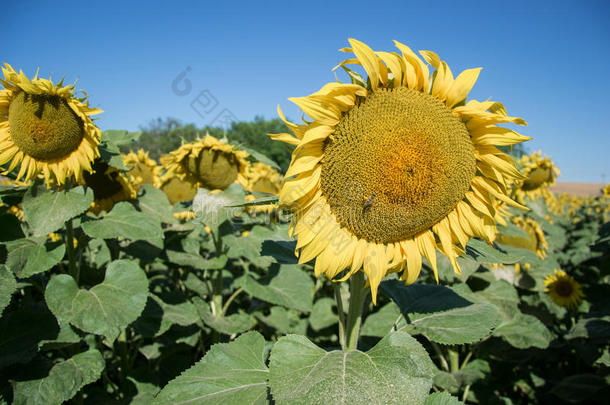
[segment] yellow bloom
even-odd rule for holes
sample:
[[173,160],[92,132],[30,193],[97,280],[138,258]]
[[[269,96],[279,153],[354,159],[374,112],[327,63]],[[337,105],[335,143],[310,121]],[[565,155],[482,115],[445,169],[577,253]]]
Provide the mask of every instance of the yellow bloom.
[[169,173],[161,177],[159,187],[166,195],[171,204],[175,204],[179,202],[185,202],[192,201],[197,193],[198,188],[192,184],[183,180],[176,176],[170,173]]
[[523,155],[518,161],[518,165],[522,167],[522,172],[525,177],[522,181],[517,181],[514,185],[514,193],[516,198],[520,203],[525,204],[525,198],[536,199],[540,197],[544,197],[547,203],[555,198],[552,194],[549,189],[555,182],[556,177],[560,176],[560,172],[549,157],[543,157],[541,150],[530,155]]
[[610,198],[610,184],[607,184],[603,189],[603,196],[606,198]]
[[[278,195],[281,189],[281,174],[271,167],[260,162],[256,162],[249,168],[247,176],[247,183],[246,190],[250,192],[271,194],[275,196]],[[277,210],[277,204],[269,204],[267,205],[257,205],[247,207],[247,211],[251,213],[266,213],[271,214]],[[246,195],[246,202],[254,201],[257,198],[253,195]]]
[[81,184],[92,189],[94,194],[94,200],[89,211],[98,214],[102,211],[110,211],[115,203],[128,200],[135,199],[137,195],[136,191],[125,175],[116,168],[110,166],[100,158],[94,162],[92,170],[84,173]]
[[173,213],[173,217],[180,220],[184,222],[190,221],[196,217],[196,213],[194,211],[190,210],[184,210],[186,211],[182,211]]
[[308,97],[291,98],[313,121],[298,125],[284,120],[294,134],[271,134],[271,138],[296,146],[280,195],[280,206],[294,212],[291,230],[298,240],[299,262],[304,263],[316,258],[315,273],[333,279],[349,267],[344,279],[361,270],[367,275],[374,303],[379,283],[388,272],[403,271],[401,279],[412,284],[419,275],[423,256],[430,262],[436,277],[436,249],[448,256],[456,272],[460,272],[456,258],[473,235],[491,242],[496,235],[494,203],[497,199],[516,207],[525,208],[508,197],[507,184],[522,177],[510,157],[494,145],[511,145],[530,139],[511,130],[494,125],[501,123],[527,124],[520,118],[510,117],[500,102],[465,101],[481,69],[468,69],[455,78],[447,64],[431,51],[420,51],[421,56],[436,70],[431,74],[428,66],[406,45],[395,42],[401,53],[375,52],[362,42],[351,39],[351,48],[342,49],[357,56],[340,63],[362,65],[369,77],[366,81],[356,78],[352,84],[330,83]]
[[577,307],[584,295],[581,288],[580,284],[565,272],[562,270],[555,269],[553,274],[549,274],[544,281],[545,291],[556,304],[564,307],[573,308]]
[[126,166],[132,169],[127,173],[131,182],[138,187],[144,184],[152,184],[158,187],[159,183],[159,178],[161,174],[162,167],[157,164],[157,162],[149,157],[147,152],[140,148],[136,153],[132,151],[125,155],[121,155]]
[[514,217],[512,222],[527,233],[528,237],[509,235],[499,233],[496,238],[496,242],[503,244],[519,248],[527,249],[537,254],[540,259],[546,257],[548,246],[544,233],[538,222],[530,218]]
[[63,86],[62,82],[55,85],[49,80],[35,77],[30,80],[21,71],[17,73],[10,65],[5,64],[3,69],[4,80],[0,79],[5,89],[0,91],[0,166],[10,162],[4,173],[8,173],[21,164],[17,179],[33,180],[41,172],[47,183],[63,184],[68,177],[75,176],[77,181],[81,181],[83,172],[91,169],[91,165],[95,157],[99,156],[98,147],[102,133],[89,116],[101,113],[99,109],[89,107],[86,93],[84,98],[75,98],[75,85]]
[[247,183],[246,175],[249,163],[246,159],[249,155],[244,151],[237,150],[231,145],[208,135],[203,138],[181,146],[177,150],[170,152],[164,163],[168,171],[174,173],[184,180],[193,184],[210,190],[219,189],[223,190],[237,180],[244,187]]

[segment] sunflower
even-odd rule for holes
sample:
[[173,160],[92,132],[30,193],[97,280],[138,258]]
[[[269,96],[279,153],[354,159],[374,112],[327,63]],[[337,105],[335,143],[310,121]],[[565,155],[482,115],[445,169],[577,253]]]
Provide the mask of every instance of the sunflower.
[[149,157],[149,153],[140,148],[137,152],[130,151],[128,154],[122,156],[125,165],[131,169],[128,173],[130,180],[134,185],[139,186],[145,184],[149,184],[158,185],[162,167],[158,165],[156,161]]
[[544,233],[539,223],[532,218],[514,217],[511,222],[527,233],[527,237],[523,236],[509,235],[498,233],[496,240],[499,243],[519,248],[527,249],[536,253],[539,258],[542,259],[546,257],[548,246]]
[[17,73],[9,64],[3,66],[4,80],[0,79],[5,89],[0,91],[0,166],[10,162],[4,173],[8,173],[21,164],[17,179],[33,180],[41,172],[48,184],[55,183],[60,185],[73,175],[77,181],[82,180],[83,171],[90,170],[94,158],[99,156],[98,147],[102,133],[89,116],[101,113],[99,109],[89,107],[86,92],[83,98],[75,98],[75,85],[63,86],[63,81],[55,85],[49,79],[40,79],[36,76],[30,80],[21,71]]
[[561,173],[549,157],[543,157],[541,150],[530,155],[523,155],[517,162],[520,167],[522,167],[522,172],[525,178],[514,183],[514,193],[516,198],[520,203],[525,204],[526,197],[530,199],[536,199],[541,196],[547,201],[555,199],[554,195],[550,192],[550,186],[555,185],[555,180]]
[[235,149],[232,145],[221,141],[207,134],[204,138],[182,145],[176,150],[171,152],[167,158],[166,163],[167,170],[174,173],[184,180],[197,186],[211,190],[218,189],[223,190],[237,180],[243,185],[247,184],[246,176],[249,162],[245,159],[249,156],[247,152]]
[[367,277],[374,303],[380,281],[389,272],[403,271],[401,279],[412,284],[420,273],[423,255],[430,262],[437,280],[436,248],[448,257],[456,272],[461,273],[456,258],[463,251],[468,240],[474,236],[490,241],[496,236],[493,203],[498,199],[514,207],[524,208],[506,195],[509,182],[521,177],[511,158],[495,146],[515,144],[530,139],[511,130],[494,125],[500,123],[526,124],[523,119],[508,116],[503,105],[497,102],[465,101],[481,69],[468,69],[454,79],[447,64],[432,51],[420,51],[421,55],[436,71],[430,76],[429,67],[406,45],[395,42],[401,53],[375,52],[362,42],[350,39],[351,48],[342,49],[357,56],[340,63],[362,65],[368,76],[366,82],[348,68],[353,84],[329,83],[310,96],[289,99],[299,106],[313,121],[299,125],[286,121],[279,107],[277,111],[294,134],[270,134],[271,138],[296,146],[279,198],[280,206],[294,212],[291,230],[298,240],[299,262],[304,263],[316,258],[315,273],[334,280],[344,269],[350,268],[343,280],[362,269]]
[[171,173],[167,173],[161,177],[159,183],[160,183],[159,187],[166,195],[171,204],[175,204],[179,202],[185,202],[192,201],[197,193],[198,188],[192,184],[179,178]]
[[603,196],[606,198],[610,198],[610,184],[609,182],[602,190]]
[[135,189],[127,177],[116,168],[110,166],[101,159],[96,159],[91,170],[83,173],[83,179],[81,184],[92,189],[94,194],[94,200],[91,206],[90,211],[95,214],[99,214],[102,211],[110,211],[115,203],[128,200],[135,199],[137,194]]
[[[256,162],[248,170],[246,190],[253,193],[263,193],[277,196],[281,189],[281,174],[273,168],[261,162]],[[256,205],[247,207],[247,211],[251,213],[266,213],[270,214],[276,212],[277,208],[277,204],[270,204],[266,205]],[[257,199],[255,196],[251,194],[246,196],[246,203]]]
[[569,308],[576,308],[584,296],[580,284],[564,271],[555,269],[553,274],[549,274],[544,281],[545,291],[557,305]]

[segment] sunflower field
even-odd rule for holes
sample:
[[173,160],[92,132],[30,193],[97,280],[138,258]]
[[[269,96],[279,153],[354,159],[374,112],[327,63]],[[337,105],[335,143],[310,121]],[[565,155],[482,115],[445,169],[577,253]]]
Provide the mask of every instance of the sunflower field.
[[431,50],[417,53],[398,41],[395,50],[377,53],[360,41],[349,39],[348,59],[336,66],[345,73],[346,82],[330,82],[308,96],[290,98],[306,114],[301,124],[293,123],[277,110],[290,132],[268,135],[292,151],[291,163],[284,167],[248,146],[208,135],[185,143],[156,160],[144,149],[133,148],[141,133],[98,129],[94,117],[103,112],[78,95],[75,86],[24,74],[5,63],[0,100],[0,404],[431,404],[607,404],[610,386],[610,185],[591,198],[550,192],[560,170],[541,152],[516,156],[512,147],[530,139],[510,128],[527,124],[523,118],[510,116],[501,102],[468,99],[481,69],[469,69],[454,77],[447,63]]

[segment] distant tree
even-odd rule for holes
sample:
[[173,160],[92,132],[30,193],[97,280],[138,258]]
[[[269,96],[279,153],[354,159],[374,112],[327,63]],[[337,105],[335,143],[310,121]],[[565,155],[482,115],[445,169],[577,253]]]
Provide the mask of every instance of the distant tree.
[[183,124],[175,118],[158,118],[141,127],[142,134],[138,141],[126,148],[124,152],[130,149],[135,150],[140,148],[149,151],[149,156],[157,160],[163,155],[178,148],[184,142],[190,142],[199,137],[203,137],[207,133],[218,138],[226,138],[231,142],[257,151],[264,154],[285,170],[289,165],[292,148],[281,142],[272,141],[266,134],[273,133],[290,132],[284,123],[278,119],[266,120],[258,115],[253,122],[233,122],[230,128],[226,131],[218,127],[208,127],[198,128],[193,124]]

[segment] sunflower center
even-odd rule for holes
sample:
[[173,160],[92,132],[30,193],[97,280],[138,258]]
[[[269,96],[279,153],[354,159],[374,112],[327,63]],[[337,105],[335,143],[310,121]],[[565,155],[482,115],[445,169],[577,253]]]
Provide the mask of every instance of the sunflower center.
[[87,171],[83,173],[83,177],[87,186],[93,190],[95,200],[100,200],[111,197],[121,192],[123,188],[121,184],[118,180],[119,172],[117,171],[105,174],[109,167],[106,163],[101,160],[96,160],[93,164],[91,173]]
[[36,159],[51,160],[67,156],[79,147],[84,136],[83,123],[62,97],[54,95],[40,95],[30,94],[20,91],[10,103],[8,116],[11,139],[24,153]]
[[558,295],[562,297],[569,297],[572,295],[573,291],[573,287],[569,280],[565,280],[559,279],[561,280],[556,281],[555,290],[557,294]]
[[434,225],[455,208],[468,190],[475,171],[474,147],[464,124],[438,99],[411,89],[378,89],[344,115],[326,144],[322,163],[321,186],[322,192],[341,225],[360,238],[377,243],[392,243],[412,237]]
[[197,157],[192,156],[188,158],[188,171],[194,175],[202,184],[206,188],[211,190],[216,189],[225,189],[237,179],[239,164],[236,157],[232,154],[213,150],[203,149]]

